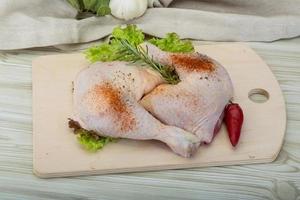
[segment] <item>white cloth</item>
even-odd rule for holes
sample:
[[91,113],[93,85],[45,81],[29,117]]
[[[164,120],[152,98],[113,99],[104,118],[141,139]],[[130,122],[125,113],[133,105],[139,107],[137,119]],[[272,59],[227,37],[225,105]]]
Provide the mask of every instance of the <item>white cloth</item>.
[[80,20],[75,20],[76,12],[65,0],[0,0],[0,50],[16,49],[33,47],[65,44],[82,43],[101,39],[111,33],[112,29],[118,24],[131,23],[137,24],[144,32],[159,37],[168,32],[176,32],[183,38],[202,40],[229,41],[271,41],[283,38],[288,38],[295,37],[300,35],[300,0],[228,0],[175,0],[171,3],[172,0],[152,0],[154,6],[170,6],[167,8],[151,8],[140,18],[130,21],[124,21],[116,19],[112,16],[98,17],[91,17]]

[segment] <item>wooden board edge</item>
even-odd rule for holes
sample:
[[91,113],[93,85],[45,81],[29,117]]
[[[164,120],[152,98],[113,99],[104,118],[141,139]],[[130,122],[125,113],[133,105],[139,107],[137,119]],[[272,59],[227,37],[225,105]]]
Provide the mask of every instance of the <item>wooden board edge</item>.
[[50,178],[68,177],[81,176],[97,175],[114,174],[132,173],[141,172],[161,171],[168,170],[193,169],[198,168],[224,166],[243,165],[248,164],[246,165],[257,164],[270,163],[274,161],[277,157],[278,153],[276,155],[268,158],[252,160],[248,160],[232,162],[233,161],[219,163],[201,164],[202,165],[197,164],[185,165],[187,164],[177,165],[179,164],[173,165],[157,166],[141,167],[133,168],[115,169],[111,170],[107,170],[81,171],[77,171],[61,173],[44,173],[39,171],[35,168],[33,168],[33,172],[37,177],[45,179]]

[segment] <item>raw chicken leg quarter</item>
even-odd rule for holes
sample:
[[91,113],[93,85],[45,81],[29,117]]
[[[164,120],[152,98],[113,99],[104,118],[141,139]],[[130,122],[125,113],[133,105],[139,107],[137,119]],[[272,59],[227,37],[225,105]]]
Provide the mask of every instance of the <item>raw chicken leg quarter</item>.
[[80,123],[82,127],[88,130],[92,130],[102,135],[121,138],[127,138],[141,140],[151,140],[149,139],[159,140],[165,143],[176,153],[185,157],[190,157],[197,149],[200,143],[199,138],[192,134],[180,128],[164,124],[155,118],[138,103],[143,95],[149,92],[158,85],[164,82],[158,73],[139,66],[134,66],[124,62],[106,62],[94,64],[80,72],[77,76],[74,82],[74,99],[75,119]]
[[147,48],[148,54],[155,61],[166,66],[174,67],[181,81],[176,85],[162,84],[155,88],[141,100],[141,104],[153,115],[163,123],[181,128],[194,134],[199,138],[201,142],[210,143],[214,135],[219,131],[223,117],[223,111],[226,105],[233,96],[233,88],[231,80],[226,70],[218,63],[214,60],[204,55],[198,53],[180,54],[164,52],[152,44],[146,43],[141,46]]

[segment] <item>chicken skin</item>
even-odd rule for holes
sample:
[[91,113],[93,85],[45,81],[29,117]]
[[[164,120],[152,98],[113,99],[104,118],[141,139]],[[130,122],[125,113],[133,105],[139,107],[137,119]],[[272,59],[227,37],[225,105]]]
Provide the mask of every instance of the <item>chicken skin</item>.
[[[74,99],[75,118],[80,124],[84,128],[88,130],[92,130],[102,135],[111,137],[126,138],[140,140],[158,140],[165,143],[176,153],[184,157],[190,157],[198,148],[200,141],[194,134],[172,125],[165,125],[150,114],[139,102],[143,96],[151,91],[158,85],[163,83],[161,76],[155,71],[123,62],[99,62],[81,71],[77,76],[74,82]],[[163,120],[167,122],[172,122],[172,120]],[[151,110],[149,106],[146,107]]]
[[141,100],[141,104],[154,116],[162,122],[168,125],[178,127],[194,134],[199,138],[201,142],[210,143],[213,137],[219,130],[222,121],[224,108],[233,95],[233,86],[228,73],[218,62],[204,55],[197,53],[171,53],[165,52],[153,45],[145,42],[141,47],[147,49],[148,55],[155,61],[161,64],[175,68],[176,71],[181,81],[177,85],[161,84],[155,88]]

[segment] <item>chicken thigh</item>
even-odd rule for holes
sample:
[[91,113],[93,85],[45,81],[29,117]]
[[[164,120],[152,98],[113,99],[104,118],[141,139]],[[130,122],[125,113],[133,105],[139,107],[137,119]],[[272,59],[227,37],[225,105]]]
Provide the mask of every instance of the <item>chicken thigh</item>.
[[174,67],[181,81],[177,85],[161,84],[148,94],[141,100],[141,104],[153,115],[162,122],[171,126],[175,126],[181,128],[194,134],[204,143],[210,143],[216,132],[218,132],[222,121],[224,108],[233,95],[233,88],[231,80],[226,70],[218,63],[214,60],[204,55],[197,53],[182,54],[165,52],[150,43],[144,43],[141,48],[146,48],[149,55],[155,61],[163,65]]
[[165,143],[176,153],[182,156],[187,157],[191,156],[197,149],[200,143],[199,138],[192,134],[180,128],[173,126],[165,125],[155,118],[147,111],[138,102],[145,94],[149,92],[159,84],[163,83],[163,80],[159,74],[151,70],[138,66],[130,65],[124,62],[109,62],[103,63],[99,62],[83,70],[78,74],[74,83],[74,101],[75,117],[82,127],[88,130],[92,130],[102,135],[121,138],[127,138],[141,140],[151,140],[149,139],[159,140]]

